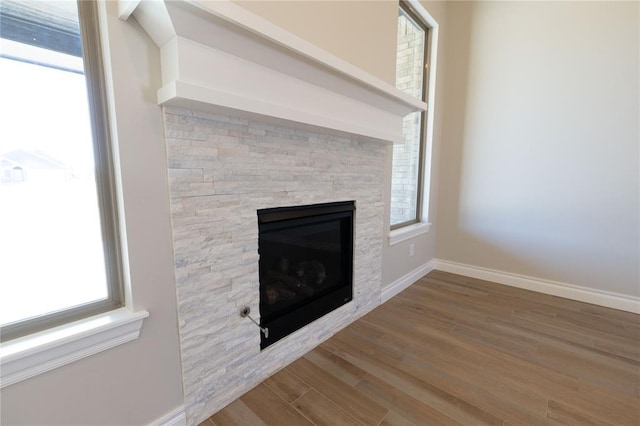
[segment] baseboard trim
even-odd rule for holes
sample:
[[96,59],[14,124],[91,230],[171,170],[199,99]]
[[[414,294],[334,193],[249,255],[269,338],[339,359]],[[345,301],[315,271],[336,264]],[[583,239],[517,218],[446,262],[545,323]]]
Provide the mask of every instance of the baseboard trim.
[[181,406],[166,414],[160,418],[152,422],[149,426],[186,426],[186,414],[184,406]]
[[516,274],[492,269],[439,259],[434,259],[434,269],[498,283],[501,284],[574,300],[625,311],[640,314],[640,298],[612,292],[608,292],[565,283]]
[[434,269],[435,261],[432,259],[414,270],[396,280],[392,283],[384,288],[382,289],[381,302],[384,303],[426,275]]

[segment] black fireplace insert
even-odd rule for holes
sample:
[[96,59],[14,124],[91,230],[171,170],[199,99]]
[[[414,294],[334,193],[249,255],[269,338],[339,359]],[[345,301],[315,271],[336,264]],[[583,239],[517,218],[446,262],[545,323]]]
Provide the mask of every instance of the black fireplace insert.
[[353,254],[353,237],[355,202],[349,201],[332,203],[258,210],[259,241],[260,325],[269,332],[261,334],[261,350],[291,333],[352,300]]

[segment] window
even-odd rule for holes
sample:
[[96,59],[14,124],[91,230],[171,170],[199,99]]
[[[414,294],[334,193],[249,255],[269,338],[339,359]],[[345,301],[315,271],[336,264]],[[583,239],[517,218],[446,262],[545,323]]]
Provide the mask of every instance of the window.
[[4,341],[121,307],[123,302],[122,275],[111,147],[106,114],[105,89],[101,59],[96,3],[90,1],[61,1],[1,0],[0,7],[0,110],[3,124],[0,128],[0,237],[0,337]]
[[[403,141],[394,145],[393,154],[391,205],[391,228],[395,229],[420,222],[423,206],[423,188],[425,161],[427,114],[423,112],[415,112],[406,116],[403,121]],[[399,5],[396,69],[396,87],[401,90],[423,101],[427,101],[429,77],[430,29],[407,1],[401,1]]]

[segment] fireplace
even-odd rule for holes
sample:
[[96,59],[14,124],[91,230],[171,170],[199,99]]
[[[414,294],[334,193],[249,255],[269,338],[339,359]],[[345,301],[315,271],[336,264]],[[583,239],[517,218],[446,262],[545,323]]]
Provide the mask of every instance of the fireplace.
[[[386,181],[392,142],[402,139],[402,121],[405,114],[426,109],[425,104],[229,1],[136,1],[120,0],[118,10],[121,20],[133,16],[158,47],[160,69],[150,69],[156,83],[158,103],[163,106],[175,273],[186,424],[197,425],[253,387],[382,303],[382,264],[388,201]],[[258,223],[255,212],[280,206],[311,205],[354,199],[353,223],[341,221],[339,234],[351,235],[353,247],[338,254],[345,279],[333,278],[332,265],[324,265],[327,287],[315,292],[304,309],[296,296],[264,310],[260,296],[260,274],[282,271],[280,256],[291,266],[308,260],[323,263],[317,254],[294,260],[292,254],[273,255],[270,266],[260,268],[259,229],[273,221],[267,216]],[[282,339],[268,348],[253,322],[237,314],[245,307],[256,313],[263,307],[262,323],[270,329],[270,342]],[[299,330],[280,339],[293,329],[288,314],[333,311],[306,317]],[[332,288],[339,289],[346,282],[347,289],[338,290],[337,302],[321,304]],[[270,255],[260,249],[265,262]]]
[[293,332],[352,300],[353,254],[353,226],[355,202],[349,201],[322,204],[264,209],[258,211],[259,237],[260,325],[266,332],[261,333],[261,350]]

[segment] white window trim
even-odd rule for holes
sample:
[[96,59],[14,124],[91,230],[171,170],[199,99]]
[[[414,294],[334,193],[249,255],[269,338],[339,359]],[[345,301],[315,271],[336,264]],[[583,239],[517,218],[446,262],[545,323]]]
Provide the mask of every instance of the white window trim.
[[137,339],[144,319],[150,315],[145,309],[134,313],[126,308],[120,308],[109,312],[80,320],[19,338],[0,344],[0,388],[2,388],[119,345]]
[[416,237],[428,233],[432,223],[422,222],[422,221],[417,223],[405,226],[391,231],[388,236],[389,245],[392,246],[399,243]]
[[431,35],[431,45],[429,59],[430,69],[429,71],[427,108],[426,115],[427,119],[426,125],[425,142],[423,164],[426,170],[423,170],[422,195],[422,211],[420,222],[394,229],[389,232],[388,237],[389,245],[392,246],[403,241],[425,234],[429,231],[431,224],[428,219],[429,202],[431,178],[430,174],[431,170],[433,139],[436,83],[437,58],[439,29],[439,25],[437,22],[421,4],[419,0],[407,0],[415,13],[430,27]]

